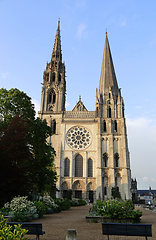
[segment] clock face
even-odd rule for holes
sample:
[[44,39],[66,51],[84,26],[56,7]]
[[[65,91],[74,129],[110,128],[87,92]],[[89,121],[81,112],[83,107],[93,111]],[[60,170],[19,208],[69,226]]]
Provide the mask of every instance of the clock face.
[[85,127],[77,126],[73,126],[75,127],[70,128],[67,133],[66,136],[66,141],[69,147],[76,150],[82,150],[88,147],[91,143],[91,134]]

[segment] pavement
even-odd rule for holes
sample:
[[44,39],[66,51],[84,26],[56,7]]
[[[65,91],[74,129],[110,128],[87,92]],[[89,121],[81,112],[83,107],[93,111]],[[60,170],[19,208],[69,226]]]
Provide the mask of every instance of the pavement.
[[[75,229],[77,233],[77,240],[107,240],[107,236],[102,235],[102,224],[100,223],[87,223],[85,220],[85,215],[89,214],[90,205],[86,205],[86,206],[75,207],[71,207],[69,210],[58,213],[46,215],[42,218],[33,221],[31,222],[35,222],[42,223],[42,228],[45,233],[43,236],[40,236],[40,240],[65,240],[68,229]],[[152,211],[137,207],[136,209],[140,209],[143,213],[143,215],[141,218],[141,223],[148,223],[152,224],[152,236],[147,239],[156,240],[156,213],[152,212]],[[138,237],[116,236],[110,236],[109,239],[112,240],[142,240],[146,238],[144,237]],[[30,240],[36,240],[35,236],[27,235],[26,236]]]

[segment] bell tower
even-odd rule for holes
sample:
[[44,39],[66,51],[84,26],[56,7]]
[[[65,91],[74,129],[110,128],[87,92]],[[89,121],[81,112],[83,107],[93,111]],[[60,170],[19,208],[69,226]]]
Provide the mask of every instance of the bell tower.
[[101,72],[99,88],[96,92],[96,116],[100,122],[100,128],[99,130],[102,140],[99,144],[101,147],[101,153],[102,185],[102,190],[103,200],[107,196],[111,196],[111,189],[114,188],[118,191],[120,191],[122,199],[130,199],[131,195],[130,191],[131,177],[130,163],[128,145],[126,125],[124,114],[124,103],[122,95],[121,97],[121,92],[118,86],[111,53],[108,39],[106,31],[106,36],[104,50]]
[[50,62],[46,64],[46,69],[43,74],[43,84],[41,98],[41,108],[40,110],[41,114],[44,113],[49,112],[60,113],[64,111],[65,111],[65,96],[66,90],[65,69],[65,65],[62,61],[61,43],[60,34],[60,21],[58,21],[58,26],[57,30],[53,49]]

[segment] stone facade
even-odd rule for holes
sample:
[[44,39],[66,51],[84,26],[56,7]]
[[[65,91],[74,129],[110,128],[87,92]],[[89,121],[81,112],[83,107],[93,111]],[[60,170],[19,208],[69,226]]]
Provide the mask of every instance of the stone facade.
[[58,197],[67,197],[68,190],[72,190],[72,196],[78,198],[82,198],[93,203],[97,199],[104,199],[111,196],[112,187],[115,187],[120,192],[123,199],[131,199],[131,176],[130,163],[127,139],[126,125],[124,115],[124,102],[119,88],[117,82],[112,59],[107,34],[106,35],[101,74],[99,89],[96,92],[96,107],[95,111],[88,111],[81,100],[81,97],[72,111],[65,111],[65,104],[66,85],[65,74],[65,65],[62,61],[61,43],[60,36],[60,22],[58,22],[58,26],[50,63],[47,63],[43,76],[43,84],[41,96],[41,106],[39,116],[42,120],[46,120],[48,125],[52,127],[53,135],[48,141],[52,144],[56,152],[55,164],[57,169],[57,173],[59,177],[57,183]]

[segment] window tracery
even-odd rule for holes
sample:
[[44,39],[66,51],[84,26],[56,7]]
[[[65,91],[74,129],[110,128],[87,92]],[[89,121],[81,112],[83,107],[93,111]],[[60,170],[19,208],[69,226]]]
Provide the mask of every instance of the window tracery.
[[77,126],[75,127],[73,127],[68,130],[66,137],[66,139],[68,146],[74,149],[81,150],[86,148],[90,145],[91,141],[91,135],[90,133],[86,128]]

